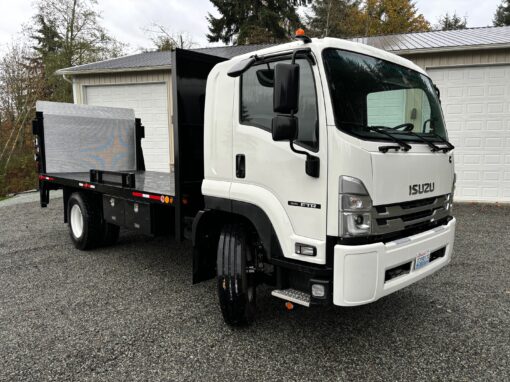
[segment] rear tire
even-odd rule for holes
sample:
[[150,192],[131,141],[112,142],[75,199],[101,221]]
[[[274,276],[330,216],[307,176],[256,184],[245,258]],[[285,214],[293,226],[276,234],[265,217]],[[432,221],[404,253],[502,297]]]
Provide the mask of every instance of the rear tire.
[[246,230],[240,224],[229,224],[224,226],[221,232],[218,245],[217,258],[217,286],[220,306],[224,320],[228,325],[235,326],[245,326],[251,324],[254,320],[256,308],[256,284],[255,273],[247,273],[248,268],[255,269],[255,252],[253,247],[249,241]]
[[101,216],[101,205],[93,195],[87,195],[76,192],[69,197],[68,204],[68,214],[69,230],[71,238],[76,248],[82,250],[86,250],[94,248],[102,244],[105,236],[105,228]]

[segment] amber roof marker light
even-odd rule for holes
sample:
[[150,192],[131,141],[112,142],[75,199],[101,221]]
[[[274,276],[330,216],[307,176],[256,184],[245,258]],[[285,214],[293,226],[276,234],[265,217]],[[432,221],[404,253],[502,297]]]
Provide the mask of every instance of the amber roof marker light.
[[295,39],[300,40],[301,40],[305,43],[310,43],[312,40],[308,37],[305,34],[305,32],[303,28],[298,28],[295,32]]

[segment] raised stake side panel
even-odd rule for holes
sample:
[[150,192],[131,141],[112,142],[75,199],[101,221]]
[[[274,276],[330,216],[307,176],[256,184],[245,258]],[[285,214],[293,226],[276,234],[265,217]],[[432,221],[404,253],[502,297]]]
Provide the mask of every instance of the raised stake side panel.
[[52,102],[38,101],[36,106],[37,110],[43,112],[44,123],[45,159],[47,173],[87,172],[91,169],[118,171],[129,171],[136,170],[136,139],[134,110],[130,109],[103,107]]

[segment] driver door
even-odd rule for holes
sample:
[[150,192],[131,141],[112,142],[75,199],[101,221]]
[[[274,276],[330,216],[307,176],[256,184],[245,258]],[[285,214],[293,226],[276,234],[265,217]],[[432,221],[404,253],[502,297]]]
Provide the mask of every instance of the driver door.
[[[300,85],[299,110],[295,115],[298,119],[298,138],[294,143],[297,148],[319,158],[320,162],[320,173],[318,179],[307,175],[305,171],[306,156],[291,151],[289,142],[276,142],[272,140],[271,128],[272,118],[277,115],[273,112],[273,87],[268,78],[268,69],[273,69],[278,62],[291,62],[288,59],[255,65],[237,79],[238,95],[235,100],[234,111],[238,115],[234,119],[233,155],[234,163],[239,162],[239,156],[244,156],[244,173],[239,173],[234,166],[231,194],[232,199],[247,199],[264,210],[270,219],[277,234],[285,256],[316,263],[325,263],[327,174],[327,142],[324,103],[316,84],[320,83],[317,66],[306,58],[299,58],[295,61],[300,65]],[[317,256],[305,258],[295,253],[295,245],[299,243],[314,245],[317,249]]]

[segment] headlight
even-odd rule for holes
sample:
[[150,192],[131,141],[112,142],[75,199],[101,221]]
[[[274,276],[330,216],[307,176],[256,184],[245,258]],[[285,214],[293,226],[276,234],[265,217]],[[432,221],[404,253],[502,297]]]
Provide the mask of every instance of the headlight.
[[370,210],[372,206],[372,202],[369,196],[367,196],[344,194],[342,197],[342,204],[341,209],[345,211],[351,211]]
[[339,235],[344,237],[365,236],[371,234],[371,215],[372,201],[362,181],[353,177],[341,176],[339,187],[340,193],[339,198]]

